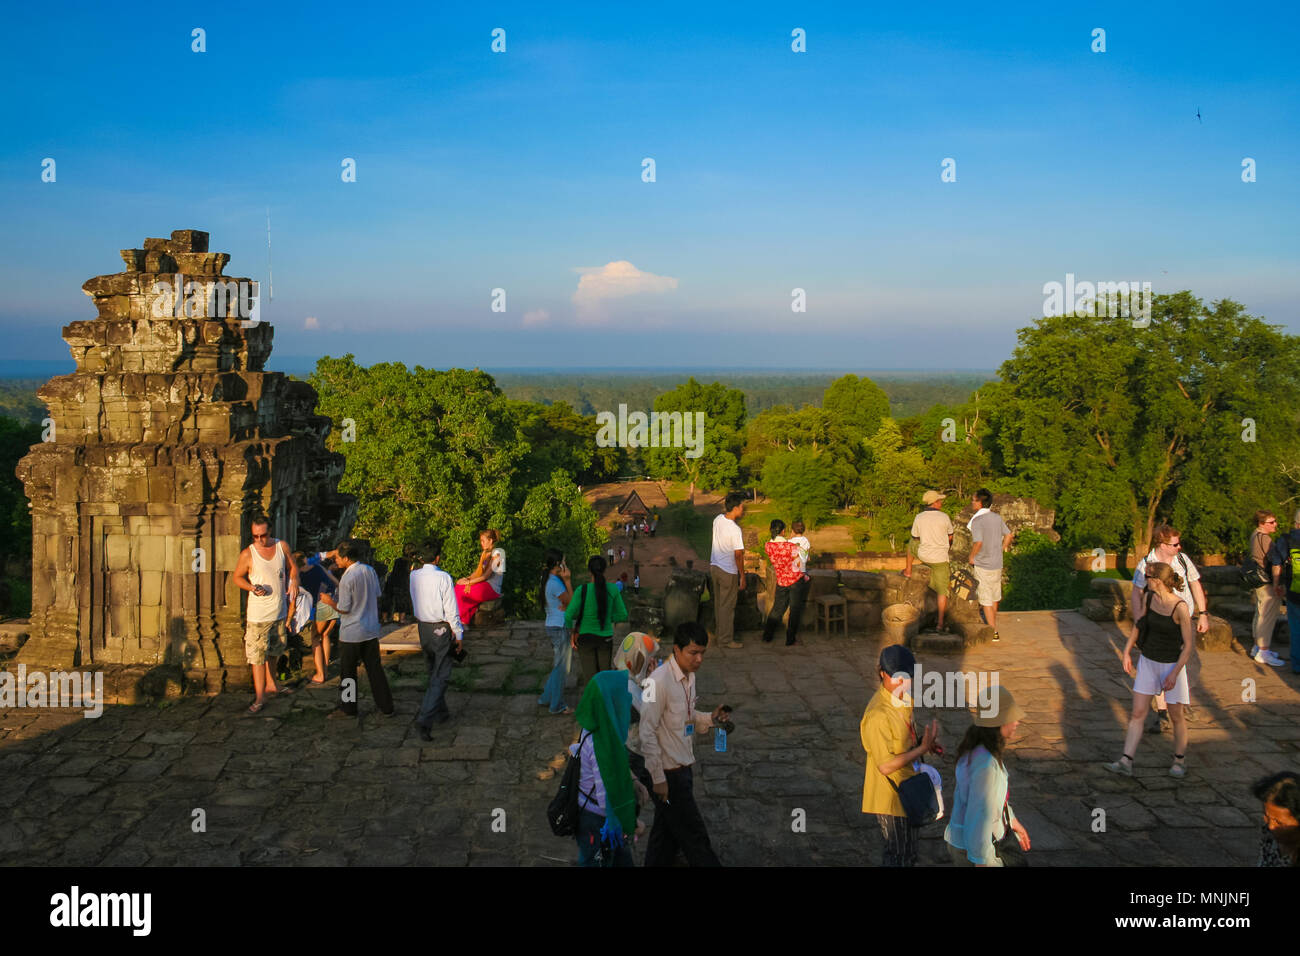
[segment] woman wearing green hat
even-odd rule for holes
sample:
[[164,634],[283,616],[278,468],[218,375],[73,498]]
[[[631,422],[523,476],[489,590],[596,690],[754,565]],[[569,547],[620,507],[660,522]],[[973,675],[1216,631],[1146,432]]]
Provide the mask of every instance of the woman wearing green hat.
[[959,866],[1006,866],[1002,846],[1010,830],[1022,851],[1030,850],[1030,838],[1013,812],[1008,800],[1009,778],[1003,759],[1005,749],[1014,736],[1023,712],[1007,688],[998,686],[997,709],[975,710],[973,724],[966,733],[957,750],[956,782],[952,814],[944,835],[953,863]]

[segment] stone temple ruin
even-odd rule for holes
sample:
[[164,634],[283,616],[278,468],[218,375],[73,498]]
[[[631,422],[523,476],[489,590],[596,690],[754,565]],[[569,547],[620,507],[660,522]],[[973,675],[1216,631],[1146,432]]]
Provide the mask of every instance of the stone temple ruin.
[[243,652],[240,591],[231,580],[239,552],[250,542],[249,519],[261,510],[272,518],[272,534],[298,547],[332,546],[351,527],[356,500],[337,491],[345,459],[324,446],[330,419],[314,414],[317,396],[311,386],[262,369],[271,350],[273,329],[248,311],[257,283],[221,275],[230,255],[208,252],[208,233],[181,229],[166,239],[146,238],[143,249],[121,250],[127,271],[94,277],[82,286],[98,307],[98,318],[74,322],[62,329],[78,370],[47,382],[39,391],[54,426],[18,465],[34,519],[31,637],[21,656],[30,665],[64,668],[109,665],[160,667],[210,691],[249,680]]

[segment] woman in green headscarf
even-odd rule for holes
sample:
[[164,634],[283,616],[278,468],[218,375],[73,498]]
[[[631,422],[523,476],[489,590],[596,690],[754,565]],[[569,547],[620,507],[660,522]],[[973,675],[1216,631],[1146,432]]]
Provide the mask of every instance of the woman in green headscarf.
[[576,713],[577,722],[584,730],[579,742],[572,747],[581,759],[579,798],[580,817],[576,835],[580,866],[630,866],[635,865],[624,834],[634,831],[636,822],[635,790],[625,746],[630,723],[631,702],[626,671],[602,671],[587,683]]

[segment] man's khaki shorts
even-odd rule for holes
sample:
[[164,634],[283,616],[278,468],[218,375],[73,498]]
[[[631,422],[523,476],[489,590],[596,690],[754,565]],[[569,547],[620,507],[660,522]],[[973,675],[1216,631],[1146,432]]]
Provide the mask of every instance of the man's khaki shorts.
[[934,564],[926,564],[930,569],[929,588],[940,595],[947,595],[949,590],[949,562]]
[[991,607],[999,603],[1002,597],[1002,569],[986,569],[974,565],[973,569],[977,584],[977,598],[980,605],[986,607]]
[[320,601],[315,607],[315,621],[323,623],[338,619],[338,612],[331,606]]
[[275,660],[288,649],[287,633],[283,619],[269,622],[248,622],[244,638],[246,662],[254,666]]

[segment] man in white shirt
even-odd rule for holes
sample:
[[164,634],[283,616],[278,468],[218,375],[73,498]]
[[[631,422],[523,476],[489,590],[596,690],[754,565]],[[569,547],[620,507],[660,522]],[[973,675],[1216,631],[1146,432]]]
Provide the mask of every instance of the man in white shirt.
[[700,667],[709,638],[706,630],[696,622],[684,622],[676,628],[672,657],[654,671],[646,683],[640,721],[640,741],[647,770],[654,785],[655,816],[645,855],[645,866],[672,866],[679,848],[691,866],[720,866],[710,842],[708,834],[693,795],[693,742],[697,730],[711,730],[716,722],[726,720],[727,710],[721,705],[710,714],[696,709],[695,676]]
[[414,560],[423,565],[410,574],[410,593],[421,645],[429,672],[429,682],[416,722],[421,739],[432,741],[431,728],[434,722],[443,723],[451,718],[444,699],[452,668],[452,652],[459,653],[462,647],[463,627],[459,617],[452,577],[438,567],[441,557],[442,540],[434,539],[418,552]]
[[927,490],[922,498],[925,508],[914,520],[911,530],[911,540],[906,556],[904,576],[910,579],[914,557],[930,568],[929,588],[935,592],[937,597],[937,621],[936,628],[939,633],[946,633],[945,619],[948,601],[949,567],[949,554],[955,528],[949,516],[940,509],[946,496],[934,490]]
[[715,633],[719,644],[735,649],[743,647],[743,643],[734,638],[735,609],[738,593],[745,587],[743,535],[737,521],[743,514],[746,497],[743,492],[732,492],[726,496],[723,513],[716,516],[713,525],[710,567],[715,615]]
[[380,660],[378,603],[381,587],[376,573],[372,567],[361,562],[362,548],[355,540],[349,540],[338,545],[336,564],[343,571],[336,596],[322,592],[320,602],[336,608],[340,616],[340,659],[341,675],[339,708],[329,714],[329,718],[356,717],[358,713],[357,698],[357,664],[364,665],[378,711],[385,716],[392,716],[394,708],[391,692]]

